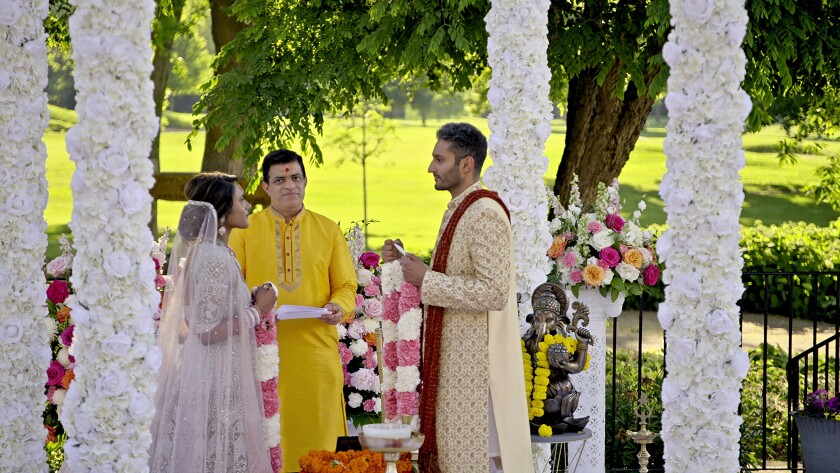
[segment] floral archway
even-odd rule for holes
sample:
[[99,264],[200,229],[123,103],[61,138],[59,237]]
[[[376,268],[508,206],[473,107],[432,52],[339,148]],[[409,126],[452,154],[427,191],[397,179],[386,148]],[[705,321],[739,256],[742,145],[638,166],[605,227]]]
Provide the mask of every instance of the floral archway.
[[[65,401],[62,419],[71,438],[65,449],[70,469],[85,471],[145,471],[155,374],[160,358],[153,342],[154,267],[147,254],[153,240],[146,223],[151,202],[152,166],[146,158],[157,124],[151,100],[150,27],[154,9],[153,0],[112,0],[96,2],[78,1],[69,25],[74,48],[79,123],[67,134],[67,147],[77,168],[72,185],[75,204],[71,226],[76,238],[74,317],[78,326],[73,353],[77,361],[76,380]],[[670,6],[674,28],[662,54],[671,67],[667,103],[671,116],[665,148],[668,170],[661,187],[670,228],[660,240],[659,253],[668,261],[666,301],[658,314],[668,337],[668,376],[663,387],[666,468],[672,471],[738,471],[738,389],[749,364],[740,345],[736,302],[741,293],[738,221],[743,195],[737,172],[745,164],[739,136],[750,102],[739,86],[744,73],[744,57],[740,47],[747,19],[742,0],[673,0]],[[48,0],[0,0],[0,60],[10,66],[0,72],[0,202],[7,206],[2,216],[0,275],[0,362],[7,384],[0,407],[0,470],[11,460],[18,471],[44,471],[42,410],[50,328],[43,301],[44,278],[40,269],[46,246],[44,211],[46,204],[45,147],[41,139],[47,122],[45,38],[42,23],[49,8]],[[544,281],[550,265],[545,255],[550,243],[545,217],[548,207],[542,177],[549,161],[542,154],[551,129],[546,50],[548,0],[495,0],[487,17],[488,59],[493,71],[488,98],[491,104],[489,149],[495,160],[484,181],[501,193],[511,210],[517,254],[518,291],[527,294]],[[531,311],[527,296],[519,307],[523,315]]]

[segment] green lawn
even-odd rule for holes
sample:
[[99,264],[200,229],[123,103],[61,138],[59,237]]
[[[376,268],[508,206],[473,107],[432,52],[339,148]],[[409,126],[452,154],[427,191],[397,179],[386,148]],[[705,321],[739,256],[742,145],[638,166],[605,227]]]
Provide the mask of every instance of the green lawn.
[[[444,121],[429,120],[425,128],[417,121],[400,121],[392,144],[385,155],[368,161],[368,218],[378,221],[370,227],[370,246],[377,249],[387,237],[401,237],[409,250],[423,254],[433,246],[441,215],[449,199],[448,193],[435,191],[432,178],[426,171],[435,139],[435,131]],[[801,156],[798,165],[779,166],[772,148],[784,133],[778,128],[770,128],[757,135],[748,135],[744,138],[748,166],[741,172],[747,195],[741,220],[743,225],[753,225],[758,219],[768,224],[801,219],[823,226],[839,216],[827,206],[817,204],[800,190],[802,186],[814,181],[814,169],[824,161],[829,153],[840,152],[840,143],[834,142],[819,156]],[[347,228],[352,220],[362,220],[361,166],[348,162],[341,166],[334,164],[342,152],[322,138],[325,163],[322,167],[308,166],[307,208],[325,214]],[[657,190],[666,165],[662,147],[665,131],[661,127],[647,130],[639,140],[620,178],[626,211],[631,212],[644,194],[648,205],[642,223],[664,223],[665,217]],[[50,200],[45,214],[51,236],[50,256],[55,255],[57,236],[66,231],[72,208],[72,198],[69,185],[74,167],[65,150],[63,132],[48,132],[45,138],[49,154],[47,175],[50,185]],[[195,141],[191,152],[184,145],[187,131],[171,131],[163,133],[161,143],[161,169],[165,172],[195,172],[199,169],[203,148],[203,137]],[[558,120],[546,146],[546,154],[551,162],[545,178],[547,185],[551,185],[562,153],[565,126]],[[175,226],[183,202],[159,202],[159,228]],[[487,132],[486,120],[467,119]],[[337,121],[328,121],[324,133],[328,138]]]

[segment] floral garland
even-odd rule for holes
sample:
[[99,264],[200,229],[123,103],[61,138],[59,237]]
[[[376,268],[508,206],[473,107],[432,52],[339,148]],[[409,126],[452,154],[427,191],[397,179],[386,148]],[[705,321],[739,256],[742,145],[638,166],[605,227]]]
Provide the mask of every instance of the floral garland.
[[[334,452],[323,450],[312,450],[299,459],[300,473],[384,473],[386,465],[383,454],[366,450],[360,451],[353,450],[340,452]],[[396,466],[399,473],[411,473],[413,469],[410,453],[402,453]]]
[[76,327],[71,353],[76,358],[75,379],[67,393],[60,418],[70,437],[65,445],[66,464],[71,471],[97,471],[107,467],[127,473],[148,471],[148,452],[151,442],[150,427],[154,413],[155,374],[161,364],[161,351],[154,346],[154,314],[157,304],[154,264],[148,256],[153,239],[147,225],[152,201],[149,191],[155,181],[148,153],[159,124],[152,99],[150,30],[156,4],[151,0],[111,0],[107,3],[72,0],[75,10],[69,20],[75,67],[78,122],[66,135],[67,149],[76,166],[72,182],[74,206],[70,225],[77,250],[71,282],[77,293],[72,309]]
[[668,134],[664,143],[667,171],[660,185],[669,229],[658,239],[657,250],[666,267],[662,278],[666,284],[665,299],[658,311],[659,321],[666,331],[668,372],[662,387],[663,414],[661,435],[664,441],[666,469],[670,471],[694,471],[699,464],[708,472],[730,472],[739,470],[739,390],[749,368],[749,360],[740,343],[737,302],[743,291],[741,272],[743,262],[739,248],[739,217],[744,195],[738,172],[745,164],[741,133],[750,108],[750,98],[739,86],[745,75],[746,58],[740,46],[745,34],[748,17],[742,1],[675,0],[670,3],[671,22],[674,27],[663,49],[663,58],[671,68],[665,102],[669,112]]
[[45,400],[44,391],[45,371],[50,363],[49,338],[53,328],[43,299],[44,277],[41,270],[47,245],[46,228],[43,212],[47,203],[46,148],[41,138],[48,123],[47,95],[44,91],[47,83],[47,58],[43,20],[47,16],[49,5],[46,0],[13,0],[3,2],[0,8],[0,59],[3,65],[0,76],[0,141],[3,150],[0,154],[0,202],[5,206],[0,216],[0,245],[3,249],[3,257],[0,261],[0,302],[4,310],[0,314],[0,368],[5,386],[0,395],[0,471],[41,471],[47,459],[43,449],[45,433],[41,416]]
[[383,303],[382,323],[384,344],[383,389],[384,410],[387,421],[402,421],[402,416],[411,416],[411,425],[414,430],[419,429],[419,394],[417,390],[420,383],[420,336],[423,313],[420,307],[420,296],[419,289],[403,280],[401,263],[394,261],[382,265],[382,281]]
[[366,423],[377,422],[382,409],[376,347],[376,331],[380,326],[382,311],[381,280],[379,276],[380,257],[377,253],[364,251],[365,245],[364,235],[361,227],[357,223],[345,234],[356,273],[358,287],[354,315],[343,324],[337,325],[339,340],[339,350],[344,376],[344,392],[347,404],[347,416],[357,427]]
[[261,322],[255,328],[257,348],[255,373],[261,385],[264,407],[264,435],[268,445],[273,471],[279,473],[282,468],[282,456],[280,428],[279,398],[278,389],[279,366],[278,361],[279,355],[277,342],[276,321],[276,316],[274,311],[261,315]]
[[[545,254],[551,243],[547,220],[548,204],[543,178],[548,168],[548,158],[544,156],[545,143],[551,132],[552,105],[549,99],[549,82],[551,75],[547,62],[549,0],[494,0],[485,19],[488,34],[488,64],[493,72],[489,85],[488,98],[492,111],[487,119],[491,133],[488,143],[488,151],[495,164],[484,173],[484,182],[489,188],[498,192],[508,207],[511,217],[516,268],[517,292],[529,294],[544,281],[552,266]],[[523,334],[525,329],[524,318],[531,312],[530,297],[523,297],[519,310]]]

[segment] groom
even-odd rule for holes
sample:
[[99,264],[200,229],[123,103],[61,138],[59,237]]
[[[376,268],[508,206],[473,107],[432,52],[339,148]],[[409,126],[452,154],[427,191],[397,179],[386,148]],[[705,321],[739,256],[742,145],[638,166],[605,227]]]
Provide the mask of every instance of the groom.
[[[420,452],[420,471],[427,473],[484,473],[504,470],[508,473],[533,473],[525,393],[524,372],[520,347],[511,228],[507,209],[496,193],[482,189],[479,179],[487,148],[485,137],[474,126],[464,123],[449,123],[439,129],[428,172],[433,174],[437,190],[450,192],[452,198],[443,217],[430,269],[412,253],[402,257],[404,279],[421,288],[421,302],[425,303],[420,417],[425,442]],[[382,252],[385,262],[400,258],[392,240],[386,240]]]

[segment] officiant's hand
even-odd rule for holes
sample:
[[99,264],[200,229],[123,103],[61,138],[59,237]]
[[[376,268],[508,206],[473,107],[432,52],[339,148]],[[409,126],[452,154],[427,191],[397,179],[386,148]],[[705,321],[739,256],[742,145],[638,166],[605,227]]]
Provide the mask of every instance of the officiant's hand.
[[393,240],[387,239],[384,243],[381,250],[381,254],[383,259],[383,263],[387,263],[392,261],[399,260],[402,256],[400,252],[396,249],[395,244],[399,245],[400,247],[405,248],[400,239]]
[[343,315],[343,311],[340,306],[334,303],[327,303],[322,307],[330,311],[330,313],[321,316],[320,319],[324,322],[331,325],[335,325],[339,323]]
[[413,254],[409,253],[401,258],[403,270],[403,276],[405,281],[418,287],[421,287],[425,274],[428,268],[420,258]]

